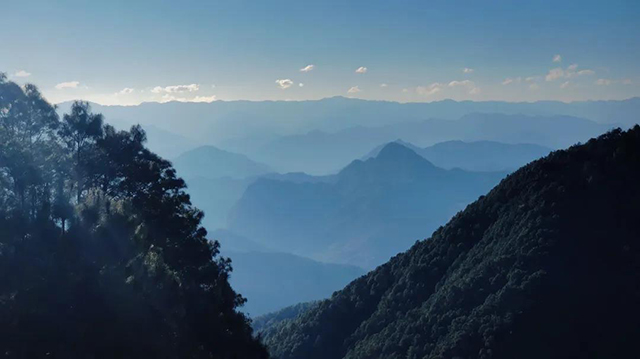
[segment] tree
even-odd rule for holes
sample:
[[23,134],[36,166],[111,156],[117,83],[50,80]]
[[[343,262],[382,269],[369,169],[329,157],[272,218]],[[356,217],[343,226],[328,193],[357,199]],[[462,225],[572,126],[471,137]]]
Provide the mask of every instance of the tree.
[[90,175],[83,170],[91,163],[90,159],[91,155],[95,153],[91,148],[103,136],[103,116],[100,114],[92,114],[89,102],[75,101],[72,106],[70,114],[65,114],[60,133],[68,148],[72,151],[74,160],[74,168],[76,184],[77,201],[79,204],[84,188],[85,175]]
[[267,358],[267,352],[253,336],[249,321],[237,308],[245,301],[229,284],[230,261],[219,256],[218,244],[207,239],[207,231],[201,227],[202,212],[192,206],[184,184],[170,164],[144,147],[146,136],[141,127],[135,126],[128,131],[118,131],[104,123],[101,115],[92,113],[88,103],[76,102],[61,124],[54,110],[32,85],[21,87],[0,75],[0,324],[0,347],[6,358],[41,357],[90,358]]

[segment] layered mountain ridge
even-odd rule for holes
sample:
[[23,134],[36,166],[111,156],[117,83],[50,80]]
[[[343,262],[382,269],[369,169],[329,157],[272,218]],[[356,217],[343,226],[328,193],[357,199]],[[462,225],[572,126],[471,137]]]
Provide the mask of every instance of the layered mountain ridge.
[[617,130],[565,151],[557,151],[518,170],[435,232],[430,239],[416,243],[410,250],[397,256],[296,318],[277,325],[264,335],[274,357],[283,359],[386,358],[568,358],[634,357],[640,353],[632,338],[637,337],[640,319],[640,217],[640,126],[626,132]]

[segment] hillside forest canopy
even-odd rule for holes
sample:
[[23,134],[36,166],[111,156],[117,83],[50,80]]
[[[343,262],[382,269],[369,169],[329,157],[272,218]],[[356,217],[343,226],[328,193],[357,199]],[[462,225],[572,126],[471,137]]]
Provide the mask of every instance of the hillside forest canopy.
[[267,358],[267,352],[253,335],[248,318],[237,310],[246,301],[230,287],[228,280],[231,269],[230,260],[220,256],[218,242],[208,240],[206,231],[200,224],[204,214],[192,206],[183,181],[169,163],[147,149],[145,132],[138,126],[120,132],[104,122],[103,116],[92,112],[88,103],[75,101],[70,111],[60,118],[34,85],[19,86],[0,74],[0,324],[0,345],[6,358],[43,357],[72,358]]

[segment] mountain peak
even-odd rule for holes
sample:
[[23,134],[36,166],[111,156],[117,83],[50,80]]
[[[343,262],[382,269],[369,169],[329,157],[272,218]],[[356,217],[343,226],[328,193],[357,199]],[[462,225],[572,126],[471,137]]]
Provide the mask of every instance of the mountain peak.
[[[637,335],[637,324],[640,317],[638,283],[640,279],[637,269],[640,264],[640,223],[636,220],[640,209],[640,125],[626,132],[616,130],[564,151],[557,151],[518,170],[435,232],[429,240],[419,241],[412,247],[291,321],[265,334],[265,340],[274,356],[281,358],[380,358],[403,357],[428,358],[505,358],[636,357],[639,349],[626,339]],[[399,336],[405,344],[399,345]]]
[[375,158],[375,160],[380,161],[408,162],[423,162],[432,166],[433,166],[430,162],[418,154],[413,150],[407,147],[403,144],[398,142],[390,142],[383,147]]

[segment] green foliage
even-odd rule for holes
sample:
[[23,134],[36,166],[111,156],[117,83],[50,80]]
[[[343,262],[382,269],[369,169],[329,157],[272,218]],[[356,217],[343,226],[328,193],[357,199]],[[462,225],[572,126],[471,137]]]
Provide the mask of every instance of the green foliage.
[[275,312],[274,312],[259,316],[253,319],[252,324],[253,329],[259,334],[265,333],[285,321],[294,319],[317,305],[318,301],[312,301],[310,302],[305,302],[286,307]]
[[640,356],[636,343],[640,329],[640,189],[640,125],[626,132],[615,130],[585,144],[551,154],[522,168],[505,179],[486,196],[481,197],[433,234],[430,239],[416,243],[410,250],[397,256],[293,320],[283,321],[265,333],[264,340],[274,356],[284,359],[295,358],[411,358],[628,358]]
[[77,102],[61,122],[53,106],[49,105],[32,84],[22,88],[0,76],[0,351],[8,358],[40,357],[79,358],[267,358],[266,351],[252,336],[249,320],[236,310],[245,300],[229,286],[230,261],[219,256],[218,243],[207,241],[207,231],[199,225],[204,214],[192,206],[184,184],[169,163],[145,148],[146,135],[138,125],[125,132],[103,124],[102,115],[92,113],[88,103]]

